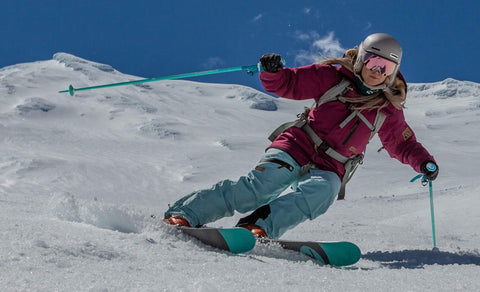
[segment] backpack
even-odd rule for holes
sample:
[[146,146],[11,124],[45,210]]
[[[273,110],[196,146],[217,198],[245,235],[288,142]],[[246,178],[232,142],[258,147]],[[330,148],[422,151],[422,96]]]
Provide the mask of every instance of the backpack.
[[[329,156],[343,164],[345,168],[345,174],[342,181],[340,190],[337,199],[342,201],[345,197],[345,191],[346,185],[353,175],[359,165],[363,163],[364,153],[347,157],[337,152],[318,136],[308,124],[309,113],[312,109],[331,101],[340,101],[348,106],[347,102],[342,97],[349,89],[351,82],[346,79],[342,79],[342,81],[328,90],[325,94],[321,96],[318,102],[315,102],[311,108],[305,107],[305,111],[302,113],[297,115],[297,120],[285,123],[276,128],[268,138],[272,142],[282,133],[289,128],[294,127],[301,128],[312,139],[316,151],[322,151]],[[359,110],[352,110],[352,113],[341,123],[338,125],[342,128],[348,124],[356,116],[370,128],[371,134],[369,140],[370,141],[379,130],[386,118],[386,114],[379,112],[377,113],[373,126]],[[314,165],[310,162],[305,170],[301,175],[310,169]]]

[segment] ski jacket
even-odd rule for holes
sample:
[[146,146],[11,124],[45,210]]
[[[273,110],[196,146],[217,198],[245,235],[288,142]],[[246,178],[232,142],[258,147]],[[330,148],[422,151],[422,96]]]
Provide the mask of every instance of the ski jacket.
[[[314,64],[296,68],[285,68],[277,73],[261,72],[260,79],[265,90],[276,95],[289,99],[298,100],[312,99],[318,102],[319,98],[329,89],[339,83],[344,78],[350,79],[352,84],[351,89],[343,96],[348,97],[358,97],[359,93],[354,81],[354,74],[343,67],[328,65]],[[357,116],[341,129],[339,125],[351,114],[351,110],[343,103],[339,101],[331,101],[310,110],[309,115],[309,125],[321,139],[328,143],[334,150],[347,157],[363,153],[369,141],[371,130]],[[420,167],[422,163],[428,160],[435,161],[428,151],[417,141],[413,131],[406,122],[402,111],[390,104],[380,111],[386,115],[386,119],[378,132],[378,136],[390,156],[405,164],[409,164],[416,172],[421,173]],[[344,165],[321,151],[315,149],[313,140],[300,128],[292,127],[283,132],[268,148],[277,148],[287,152],[301,165],[305,165],[311,162],[319,168],[335,172],[342,179],[345,173]],[[377,113],[377,109],[360,111],[372,125]]]

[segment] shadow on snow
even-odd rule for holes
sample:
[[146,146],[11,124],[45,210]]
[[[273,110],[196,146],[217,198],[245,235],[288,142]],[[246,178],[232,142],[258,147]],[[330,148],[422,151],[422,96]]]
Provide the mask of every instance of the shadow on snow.
[[380,262],[382,266],[394,269],[406,268],[411,269],[415,269],[422,268],[426,265],[451,265],[455,264],[460,265],[475,265],[480,266],[480,255],[473,253],[456,253],[440,251],[426,250],[405,250],[401,251],[386,252],[382,251],[370,252],[362,255],[362,259],[371,260],[371,261]]

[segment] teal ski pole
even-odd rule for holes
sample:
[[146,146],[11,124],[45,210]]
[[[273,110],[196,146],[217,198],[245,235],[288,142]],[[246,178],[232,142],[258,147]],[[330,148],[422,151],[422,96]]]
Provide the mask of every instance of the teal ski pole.
[[[422,174],[420,174],[412,179],[411,182],[413,182],[420,178],[422,178],[422,185],[426,186],[427,182],[429,186],[430,202],[431,223],[432,227],[433,245],[433,251],[437,251],[439,250],[436,245],[435,221],[434,216],[433,190],[432,183],[432,181],[427,179],[426,178],[423,174]],[[427,163],[426,168],[430,171],[434,171],[436,170],[436,166],[432,163]]]
[[260,65],[254,64],[256,65],[241,66],[219,69],[197,72],[166,76],[154,78],[150,78],[131,81],[100,85],[80,88],[75,88],[71,84],[68,89],[59,91],[59,93],[65,93],[69,92],[70,96],[74,96],[74,93],[78,91],[90,90],[111,87],[128,85],[159,81],[166,80],[178,79],[201,76],[217,74],[230,72],[246,70],[248,75],[254,75],[255,73],[263,71],[263,67]]
[[429,186],[430,198],[431,219],[432,223],[433,244],[433,249],[434,251],[438,251],[438,249],[436,246],[436,242],[435,227],[434,212],[433,193],[432,182],[430,179],[428,182]]

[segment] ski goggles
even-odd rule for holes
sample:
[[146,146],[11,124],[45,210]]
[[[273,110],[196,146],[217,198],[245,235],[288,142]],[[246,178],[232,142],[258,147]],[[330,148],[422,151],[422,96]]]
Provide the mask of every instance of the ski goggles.
[[367,53],[365,56],[364,60],[364,64],[366,68],[372,71],[378,71],[382,74],[386,76],[391,75],[394,71],[397,65],[397,64],[392,61],[386,59],[372,53]]

